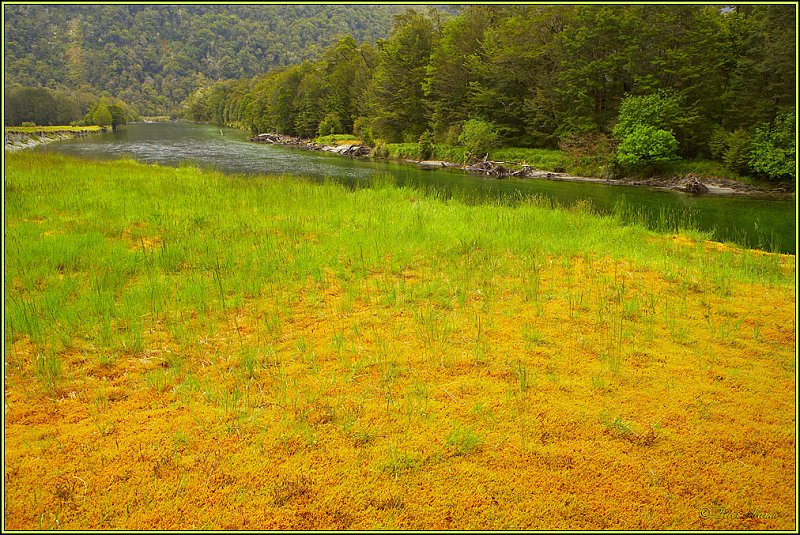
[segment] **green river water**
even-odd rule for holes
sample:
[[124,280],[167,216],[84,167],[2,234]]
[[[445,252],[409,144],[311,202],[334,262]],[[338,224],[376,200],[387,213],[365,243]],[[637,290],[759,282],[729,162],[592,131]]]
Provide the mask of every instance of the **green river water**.
[[375,181],[385,181],[388,174],[398,186],[408,186],[445,198],[453,197],[468,203],[500,202],[512,204],[532,195],[544,196],[553,203],[569,206],[579,202],[589,202],[598,213],[619,213],[623,219],[644,221],[652,228],[669,231],[677,223],[682,226],[689,225],[710,233],[713,240],[735,243],[749,247],[794,254],[796,249],[796,205],[794,196],[778,198],[766,197],[711,195],[694,196],[678,192],[647,188],[533,179],[496,179],[470,175],[457,170],[427,170],[403,163],[361,161],[331,154],[247,142],[247,132],[239,130],[183,123],[127,124],[110,133],[51,143],[34,150],[54,151],[98,159],[131,158],[142,162],[176,165],[188,164],[242,174],[296,174],[314,180],[333,180],[343,182],[353,187],[368,186]]

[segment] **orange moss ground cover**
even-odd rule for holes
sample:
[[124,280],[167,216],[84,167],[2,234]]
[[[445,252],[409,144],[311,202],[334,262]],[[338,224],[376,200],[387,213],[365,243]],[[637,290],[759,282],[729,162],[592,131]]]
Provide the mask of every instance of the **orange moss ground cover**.
[[386,185],[354,191],[333,184],[311,185],[292,178],[238,178],[186,167],[174,169],[123,162],[92,162],[51,155],[6,153],[4,241],[4,529],[221,529],[793,529],[796,524],[796,390],[795,257],[770,255],[704,242],[695,235],[666,236],[591,214],[584,209],[554,210],[533,201],[515,206],[465,205]]
[[[6,349],[5,409],[5,528],[10,529],[60,528],[191,529],[355,529],[382,528],[431,529],[792,529],[795,525],[795,360],[794,288],[736,284],[722,290],[669,278],[623,261],[579,257],[546,261],[534,284],[513,268],[495,274],[492,280],[471,280],[469,295],[445,300],[425,297],[428,286],[444,277],[433,263],[398,273],[376,272],[349,287],[331,274],[307,285],[301,295],[289,295],[280,288],[210,319],[186,316],[187,340],[154,323],[146,333],[142,352],[125,354],[104,366],[92,347],[76,347],[65,356],[63,380],[45,392],[35,374],[37,355],[24,337]],[[794,257],[785,257],[786,269],[794,269]]]

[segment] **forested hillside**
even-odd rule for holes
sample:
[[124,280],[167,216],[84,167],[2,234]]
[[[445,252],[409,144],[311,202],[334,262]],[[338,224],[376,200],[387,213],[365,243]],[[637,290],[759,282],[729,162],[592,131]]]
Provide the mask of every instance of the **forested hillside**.
[[70,92],[106,93],[133,105],[143,115],[167,114],[194,90],[213,81],[254,76],[276,67],[294,64],[317,57],[319,52],[345,34],[353,36],[360,43],[388,35],[393,15],[403,10],[404,6],[379,5],[363,6],[327,5],[5,5],[4,80],[6,88],[13,86],[45,87]]
[[397,18],[390,37],[373,47],[348,37],[325,51],[319,59],[246,80],[220,83],[200,90],[187,101],[186,117],[198,121],[213,121],[247,127],[255,132],[274,131],[304,136],[353,131],[366,141],[422,143],[421,139],[452,144],[483,138],[514,146],[573,148],[593,158],[611,156],[616,164],[632,166],[681,158],[709,157],[724,161],[732,170],[776,176],[794,174],[795,7],[790,5],[747,5],[725,8],[707,5],[609,5],[509,6],[471,5],[453,18],[437,12],[408,12]]

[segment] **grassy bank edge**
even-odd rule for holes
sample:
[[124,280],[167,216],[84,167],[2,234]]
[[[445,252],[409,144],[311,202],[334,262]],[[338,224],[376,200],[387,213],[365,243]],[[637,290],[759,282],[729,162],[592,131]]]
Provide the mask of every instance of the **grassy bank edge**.
[[89,126],[69,126],[58,125],[54,126],[5,126],[5,133],[20,133],[24,134],[69,132],[73,133],[84,132],[97,132],[106,131],[110,128],[93,125]]

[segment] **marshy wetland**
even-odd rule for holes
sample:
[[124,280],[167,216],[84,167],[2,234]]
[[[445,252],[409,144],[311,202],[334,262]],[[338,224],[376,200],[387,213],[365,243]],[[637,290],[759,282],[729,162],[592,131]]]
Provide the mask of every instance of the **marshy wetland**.
[[795,504],[795,257],[712,242],[700,230],[660,233],[576,206],[553,209],[548,200],[531,196],[510,206],[442,198],[397,184],[391,174],[375,174],[368,189],[285,176],[236,176],[190,166],[164,167],[126,160],[101,162],[38,151],[5,155],[5,528],[10,529],[564,529],[794,529]]

